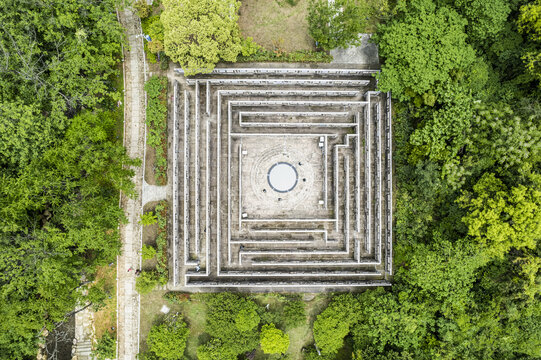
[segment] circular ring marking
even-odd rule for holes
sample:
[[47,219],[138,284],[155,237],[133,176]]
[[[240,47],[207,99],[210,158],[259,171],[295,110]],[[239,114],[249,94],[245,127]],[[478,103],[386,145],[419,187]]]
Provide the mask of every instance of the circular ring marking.
[[285,162],[278,162],[271,166],[267,174],[267,178],[269,186],[275,191],[281,193],[285,193],[290,191],[294,189],[297,184],[298,180],[298,175],[297,171],[295,167],[289,163]]

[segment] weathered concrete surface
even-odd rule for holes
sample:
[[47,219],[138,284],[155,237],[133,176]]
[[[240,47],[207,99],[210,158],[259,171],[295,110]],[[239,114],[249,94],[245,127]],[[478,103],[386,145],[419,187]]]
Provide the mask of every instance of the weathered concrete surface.
[[143,206],[150,202],[163,200],[167,200],[168,190],[169,186],[162,186],[150,185],[144,180],[143,187]]
[[361,40],[362,42],[360,46],[354,47],[350,47],[346,49],[339,49],[341,48],[334,49],[330,52],[334,59],[330,64],[356,64],[371,68],[379,68],[379,58],[377,45],[369,41],[372,35],[373,34],[360,34]]

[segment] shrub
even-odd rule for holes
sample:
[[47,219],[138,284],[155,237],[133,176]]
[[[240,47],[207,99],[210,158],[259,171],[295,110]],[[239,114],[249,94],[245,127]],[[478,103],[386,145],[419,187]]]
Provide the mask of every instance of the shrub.
[[302,62],[310,62],[329,63],[334,59],[331,55],[325,52],[320,51],[300,50],[289,53],[277,52],[267,50],[261,47],[255,54],[248,56],[241,55],[237,58],[237,62]]
[[150,292],[157,286],[158,282],[158,277],[156,272],[152,271],[142,271],[142,273],[137,277],[136,282],[136,290],[141,294],[146,294]]
[[160,56],[160,66],[161,70],[168,70],[169,66],[169,59],[167,55],[164,54],[166,53],[161,53]]
[[261,49],[261,46],[256,43],[253,39],[252,37],[247,37],[242,39],[241,44],[241,54],[246,57],[254,55]]
[[152,211],[141,215],[140,218],[139,224],[143,226],[146,226],[155,224],[157,222],[157,218]]
[[167,217],[168,205],[166,201],[162,201],[156,206],[155,210],[157,215],[158,229],[158,233],[156,238],[157,252],[157,265],[156,270],[159,276],[159,283],[164,286],[168,280],[167,250]]
[[174,304],[180,304],[190,300],[190,294],[188,293],[169,292],[163,295],[163,296],[169,303]]
[[156,255],[156,250],[153,246],[144,244],[142,248],[142,259],[145,260],[149,260],[155,257]]
[[102,337],[98,340],[92,353],[94,357],[98,360],[113,359],[116,357],[116,342],[114,334],[110,334],[109,332],[105,332]]
[[223,343],[218,339],[213,339],[205,344],[198,347],[197,350],[197,360],[237,360],[238,357],[236,352]]

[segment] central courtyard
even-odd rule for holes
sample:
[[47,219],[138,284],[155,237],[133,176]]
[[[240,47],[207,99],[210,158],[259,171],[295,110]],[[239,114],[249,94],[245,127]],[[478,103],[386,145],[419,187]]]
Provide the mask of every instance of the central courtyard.
[[389,285],[392,272],[392,140],[390,94],[377,92],[376,70],[337,68],[304,68],[296,67],[215,68],[213,73],[186,78],[180,68],[176,70],[173,98],[173,177],[172,282],[175,289],[192,291],[216,289],[312,291],[337,290],[356,287]]

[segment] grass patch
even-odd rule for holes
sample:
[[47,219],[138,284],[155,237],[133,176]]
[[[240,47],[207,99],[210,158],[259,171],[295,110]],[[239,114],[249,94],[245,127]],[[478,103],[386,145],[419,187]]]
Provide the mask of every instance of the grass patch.
[[315,50],[315,44],[308,32],[308,24],[306,20],[309,0],[243,0],[240,9],[239,25],[243,36],[248,36],[253,37],[254,41],[268,50],[280,49],[284,52],[290,53],[299,50]]
[[200,299],[188,297],[186,301],[175,303],[167,300],[163,297],[167,291],[154,291],[149,294],[141,295],[141,315],[140,319],[141,323],[141,352],[147,351],[146,339],[153,324],[162,320],[164,316],[160,311],[162,306],[166,305],[171,309],[169,313],[174,313],[179,312],[188,325],[190,332],[185,353],[188,359],[197,359],[196,354],[197,347],[201,344],[206,342],[210,338],[204,333],[206,318],[206,305]]
[[[153,291],[149,294],[141,295],[141,351],[147,350],[145,341],[152,324],[162,320],[164,315],[159,311],[164,304],[170,307],[172,313],[179,312],[188,325],[190,330],[185,354],[188,359],[196,360],[197,347],[207,342],[211,338],[205,332],[205,327],[207,310],[205,302],[206,295],[179,293],[168,293],[167,299],[164,296],[166,291]],[[303,356],[301,349],[313,344],[312,326],[317,315],[326,307],[333,294],[304,294],[305,301],[306,321],[302,324],[286,331],[290,338],[290,344],[287,354],[289,359],[301,360]],[[278,320],[285,304],[290,300],[303,299],[303,294],[284,294],[271,293],[267,294],[255,294],[247,296],[263,308],[269,305],[268,310],[264,310],[264,317],[270,319],[276,318]],[[268,359],[268,355],[264,354],[261,349],[257,349],[254,359]],[[343,353],[348,353],[347,348]],[[277,327],[281,325],[277,322]]]
[[104,288],[107,292],[108,296],[105,300],[105,306],[94,314],[95,337],[98,339],[102,337],[105,332],[112,331],[112,327],[116,327],[116,266],[112,265],[113,266],[101,266],[97,268],[95,281],[97,282],[103,280],[104,282]]

